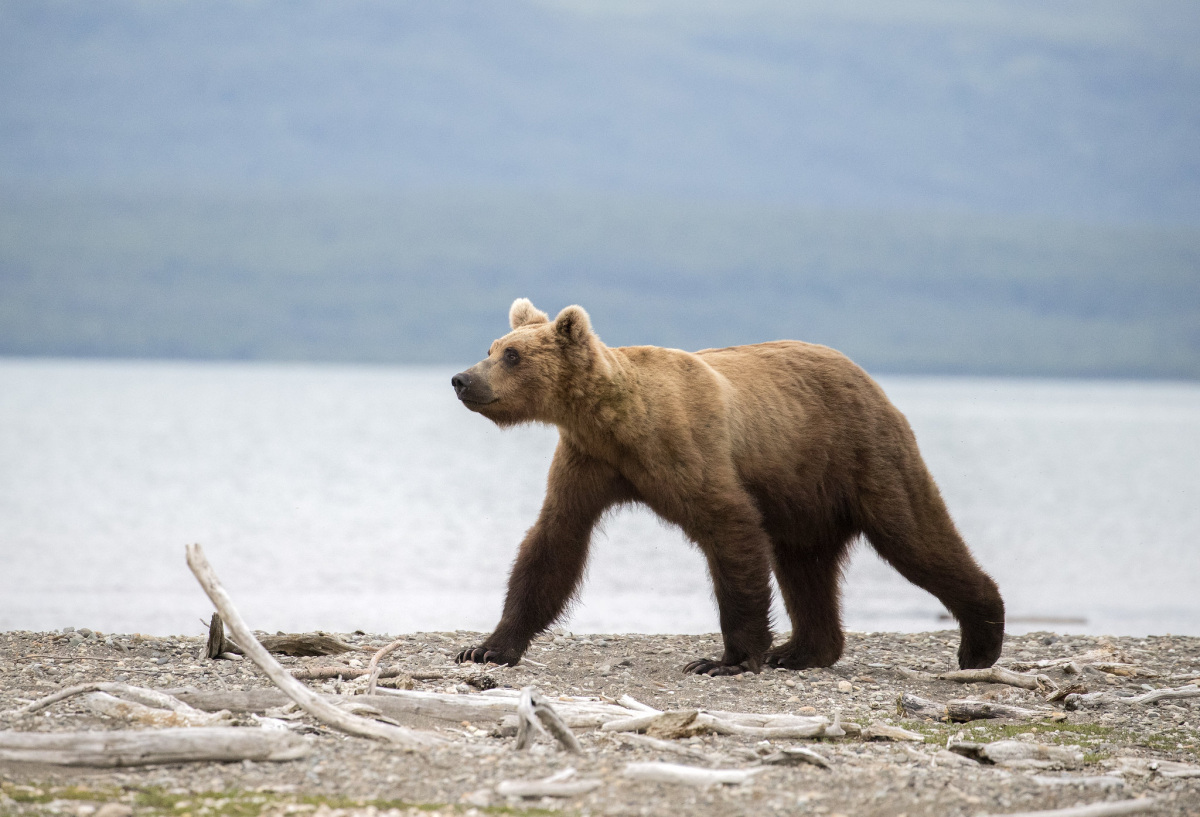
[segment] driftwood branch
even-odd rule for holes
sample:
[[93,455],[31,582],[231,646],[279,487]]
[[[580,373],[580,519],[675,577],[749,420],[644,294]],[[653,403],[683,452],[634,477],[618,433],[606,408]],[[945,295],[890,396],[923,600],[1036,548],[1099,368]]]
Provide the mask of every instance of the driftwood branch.
[[1013,768],[1042,769],[1075,769],[1083,765],[1084,755],[1079,746],[1055,746],[1012,740],[1003,740],[985,744],[966,742],[951,743],[948,748],[953,752],[978,761]]
[[251,728],[217,727],[216,728],[38,733],[32,732],[0,732],[0,760],[74,766],[117,767],[186,762],[223,762],[244,760],[267,761],[287,761],[307,756],[313,750],[309,740],[282,730]]
[[629,778],[654,782],[674,783],[705,787],[717,784],[739,785],[746,782],[759,772],[763,771],[763,767],[742,770],[730,769],[705,769],[677,764],[660,763],[633,763],[627,764],[622,774]]
[[[340,678],[350,680],[370,675],[370,670],[361,668],[329,666],[327,667],[314,667],[292,670],[291,675],[298,680],[322,680]],[[399,677],[407,674],[415,680],[440,680],[446,676],[442,673],[421,673],[409,674],[398,668],[392,668],[379,671],[377,679],[383,679]]]
[[[520,696],[504,696],[485,694],[456,695],[418,691],[378,689],[372,700],[385,711],[399,711],[452,721],[501,720],[506,716],[516,714]],[[567,725],[573,728],[596,728],[609,721],[625,719],[637,713],[619,706],[595,701],[554,701],[554,706]]]
[[1115,704],[1148,705],[1161,700],[1186,699],[1200,697],[1200,686],[1193,684],[1177,688],[1166,688],[1149,691],[1142,695],[1127,697],[1118,696],[1108,692],[1103,692],[1080,694],[1069,694],[1065,696],[1064,703],[1067,709],[1074,710],[1081,708]]
[[0,722],[7,721],[34,713],[60,701],[79,695],[100,692],[150,707],[174,712],[202,714],[185,702],[165,693],[117,682],[90,682],[69,687],[20,707],[0,713]]
[[570,753],[582,753],[582,748],[571,730],[555,710],[534,687],[528,686],[523,689],[518,703],[517,712],[519,720],[516,749],[523,750],[532,742],[532,734],[537,731],[545,731],[555,738]]
[[924,742],[924,736],[918,733],[907,730],[900,727],[876,721],[862,729],[861,736],[864,740],[889,740],[919,742]]
[[1127,661],[1114,647],[1102,647],[1076,656],[1047,659],[1031,662],[1010,662],[1009,668],[1020,671],[1040,669],[1061,669],[1068,672],[1079,674],[1085,666],[1104,672],[1127,677],[1157,677],[1158,673],[1138,666]]
[[433,746],[444,742],[436,736],[355,716],[345,712],[311,691],[286,671],[256,639],[227,594],[198,544],[187,545],[187,560],[189,567],[248,656],[276,686],[282,690],[299,706],[319,721],[348,734],[387,741],[408,748]]
[[830,723],[828,718],[784,715],[764,716],[745,713],[703,712],[695,710],[678,710],[670,712],[649,713],[619,720],[609,721],[601,726],[601,730],[607,732],[657,732],[660,737],[676,737],[705,733],[754,737],[761,739],[785,739],[808,738],[824,735]]
[[1123,801],[1097,803],[1089,805],[1042,811],[984,815],[980,817],[1119,817],[1123,815],[1144,813],[1158,808],[1160,801],[1154,798],[1146,798]]
[[901,675],[916,680],[943,680],[961,683],[992,683],[1003,684],[1034,691],[1053,692],[1058,686],[1045,674],[1023,674],[1002,667],[994,666],[983,669],[973,669],[957,670],[934,674],[916,671],[903,668],[896,668]]
[[203,712],[189,707],[185,710],[174,710],[152,707],[132,701],[125,700],[99,691],[85,695],[84,702],[93,712],[107,716],[155,727],[201,727],[228,724],[232,716],[228,711],[213,713]]
[[904,713],[919,719],[931,718],[937,720],[964,722],[981,719],[995,719],[999,718],[1025,721],[1041,719],[1049,716],[1054,713],[1026,709],[1014,706],[985,701],[978,701],[966,699],[952,700],[943,705],[905,692],[898,703]]
[[628,694],[625,694],[617,699],[617,704],[629,709],[650,713],[657,713],[661,711],[638,701]]
[[406,643],[404,639],[398,639],[387,645],[375,653],[369,663],[367,670],[369,677],[366,693],[368,696],[374,694],[377,682],[380,677],[380,661],[386,656]]
[[1171,699],[1183,699],[1200,697],[1200,686],[1193,684],[1177,688],[1168,688],[1149,691],[1143,695],[1124,700],[1129,703],[1146,705],[1160,700]]
[[[359,649],[335,637],[320,633],[304,633],[300,634],[266,635],[256,636],[256,640],[269,652],[301,657],[336,655]],[[239,644],[226,637],[222,618],[216,611],[210,620],[208,637],[206,647],[206,657],[212,659],[245,654]]]

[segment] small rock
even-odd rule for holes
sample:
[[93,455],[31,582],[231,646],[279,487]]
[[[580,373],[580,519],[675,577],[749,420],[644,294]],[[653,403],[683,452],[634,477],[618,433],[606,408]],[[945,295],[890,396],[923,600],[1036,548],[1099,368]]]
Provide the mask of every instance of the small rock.
[[92,817],[131,817],[133,810],[130,806],[122,803],[107,803],[99,808]]
[[675,739],[683,737],[690,737],[696,734],[696,730],[690,726],[696,719],[698,715],[697,710],[677,710],[662,713],[650,724],[646,728],[646,734],[652,737],[663,739]]
[[465,804],[482,808],[487,808],[491,806],[493,796],[491,791],[487,789],[480,789],[463,795],[462,800]]
[[954,766],[979,766],[977,762],[965,756],[945,749],[942,749],[934,754],[934,760],[937,765]]
[[851,693],[853,690],[853,686],[850,681],[844,680],[840,680],[837,685],[837,688],[840,693]]

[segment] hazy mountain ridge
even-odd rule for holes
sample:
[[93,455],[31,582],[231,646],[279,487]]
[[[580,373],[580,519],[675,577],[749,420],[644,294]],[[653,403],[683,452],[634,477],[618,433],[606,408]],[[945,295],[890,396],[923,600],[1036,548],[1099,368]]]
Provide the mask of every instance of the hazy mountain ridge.
[[0,353],[437,362],[473,361],[504,328],[507,304],[524,294],[551,311],[574,301],[587,306],[607,343],[654,343],[691,349],[788,337],[836,345],[873,370],[1115,376],[1198,377],[1200,367],[1200,229],[1096,226],[1013,218],[855,212],[658,200],[467,194],[403,198],[361,194],[183,195],[172,193],[75,197],[29,192],[0,206]]
[[691,348],[790,337],[834,344],[875,370],[902,371],[1200,377],[1200,16],[1190,2],[1024,2],[714,2],[318,3],[48,3],[8,0],[0,15],[0,354],[467,362],[501,330],[511,298],[526,294],[549,309],[582,302],[610,343],[659,343]]

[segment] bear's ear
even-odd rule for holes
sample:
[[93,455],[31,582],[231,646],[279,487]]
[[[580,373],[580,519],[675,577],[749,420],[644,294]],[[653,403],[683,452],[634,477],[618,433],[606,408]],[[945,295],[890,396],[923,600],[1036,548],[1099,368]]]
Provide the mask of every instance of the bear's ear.
[[528,298],[519,298],[514,301],[510,309],[509,317],[511,329],[516,329],[526,325],[545,323],[549,320],[547,314],[537,309]]
[[573,305],[565,308],[559,313],[555,320],[555,330],[560,337],[575,342],[581,341],[591,333],[590,319],[586,311],[581,306]]

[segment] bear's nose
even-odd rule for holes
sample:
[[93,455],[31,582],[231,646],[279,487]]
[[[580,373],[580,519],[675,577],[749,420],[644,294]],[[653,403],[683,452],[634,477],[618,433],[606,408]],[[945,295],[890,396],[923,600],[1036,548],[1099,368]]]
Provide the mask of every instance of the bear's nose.
[[469,377],[464,373],[453,375],[451,382],[457,396],[461,398],[468,388],[469,386]]

